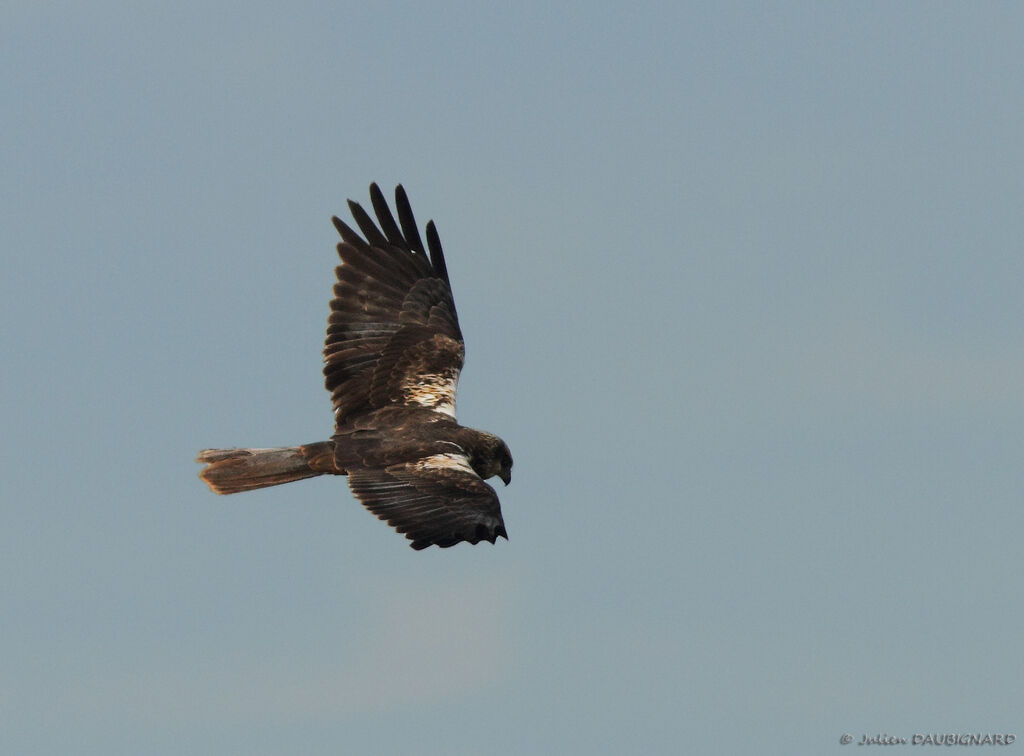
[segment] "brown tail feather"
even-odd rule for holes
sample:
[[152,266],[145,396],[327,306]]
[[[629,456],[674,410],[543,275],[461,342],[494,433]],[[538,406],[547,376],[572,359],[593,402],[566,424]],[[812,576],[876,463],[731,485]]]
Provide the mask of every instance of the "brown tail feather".
[[229,494],[277,485],[329,473],[344,474],[334,466],[333,442],[326,441],[297,447],[222,449],[207,449],[200,452],[195,461],[209,465],[198,474],[213,491],[219,494]]

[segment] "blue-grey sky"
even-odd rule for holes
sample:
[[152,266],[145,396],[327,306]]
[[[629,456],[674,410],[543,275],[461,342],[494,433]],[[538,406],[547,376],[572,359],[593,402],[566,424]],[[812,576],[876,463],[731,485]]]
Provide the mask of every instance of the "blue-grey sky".
[[[836,753],[842,733],[1014,732],[1023,736],[1024,341],[1024,100],[1023,7],[1013,3],[313,3],[14,3],[0,7],[0,222],[3,228],[0,525],[0,752],[14,754],[634,754]],[[405,184],[419,219],[438,222],[469,352],[458,395],[460,421],[501,434],[517,460],[512,486],[500,491],[510,542],[418,552],[355,502],[342,479],[323,478],[243,495],[216,498],[197,478],[193,455],[204,446],[275,446],[325,439],[332,429],[319,358],[336,256],[331,217],[374,182]]]

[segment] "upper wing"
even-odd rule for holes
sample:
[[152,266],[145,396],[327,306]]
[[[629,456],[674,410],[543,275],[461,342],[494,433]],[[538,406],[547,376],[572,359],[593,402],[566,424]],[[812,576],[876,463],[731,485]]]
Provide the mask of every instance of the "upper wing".
[[470,467],[468,458],[461,451],[453,453],[435,454],[415,461],[395,464],[382,469],[357,469],[349,471],[348,478],[351,490],[369,510],[407,536],[413,549],[422,549],[428,546],[450,547],[463,540],[476,545],[481,539],[494,543],[499,536],[507,538],[497,495]]
[[337,247],[343,264],[338,266],[324,352],[326,389],[331,392],[338,426],[367,411],[390,405],[425,407],[454,416],[456,387],[464,356],[464,347],[439,237],[432,221],[425,228],[430,256],[424,248],[404,189],[399,185],[396,190],[397,224],[378,185],[370,184],[370,197],[380,228],[358,204],[349,200],[350,211],[365,239],[337,217],[332,219],[343,240]]

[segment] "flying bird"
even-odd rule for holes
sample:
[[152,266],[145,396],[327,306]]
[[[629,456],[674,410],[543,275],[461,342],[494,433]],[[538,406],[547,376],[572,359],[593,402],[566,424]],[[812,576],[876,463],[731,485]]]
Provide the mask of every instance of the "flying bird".
[[466,353],[439,236],[432,220],[426,226],[426,249],[422,243],[407,195],[400,184],[395,191],[397,223],[379,186],[370,184],[370,196],[377,224],[356,201],[347,203],[362,236],[337,217],[332,219],[342,239],[337,248],[342,264],[337,267],[324,351],[326,387],[334,404],[335,432],[331,440],[291,447],[214,449],[201,450],[196,461],[207,465],[199,475],[216,494],[238,493],[326,474],[346,475],[352,493],[373,513],[410,539],[412,548],[449,547],[463,541],[474,544],[507,536],[496,491],[484,480],[497,476],[508,486],[513,462],[507,445],[497,435],[461,426],[455,419],[456,388]]

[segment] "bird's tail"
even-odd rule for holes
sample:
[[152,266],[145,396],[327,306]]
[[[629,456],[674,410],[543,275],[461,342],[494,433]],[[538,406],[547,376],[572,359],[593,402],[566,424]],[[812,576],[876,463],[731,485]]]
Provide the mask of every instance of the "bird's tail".
[[213,491],[219,494],[229,494],[277,485],[329,473],[340,474],[334,464],[334,444],[331,440],[295,447],[215,449],[207,449],[200,452],[195,461],[209,465],[198,474]]

